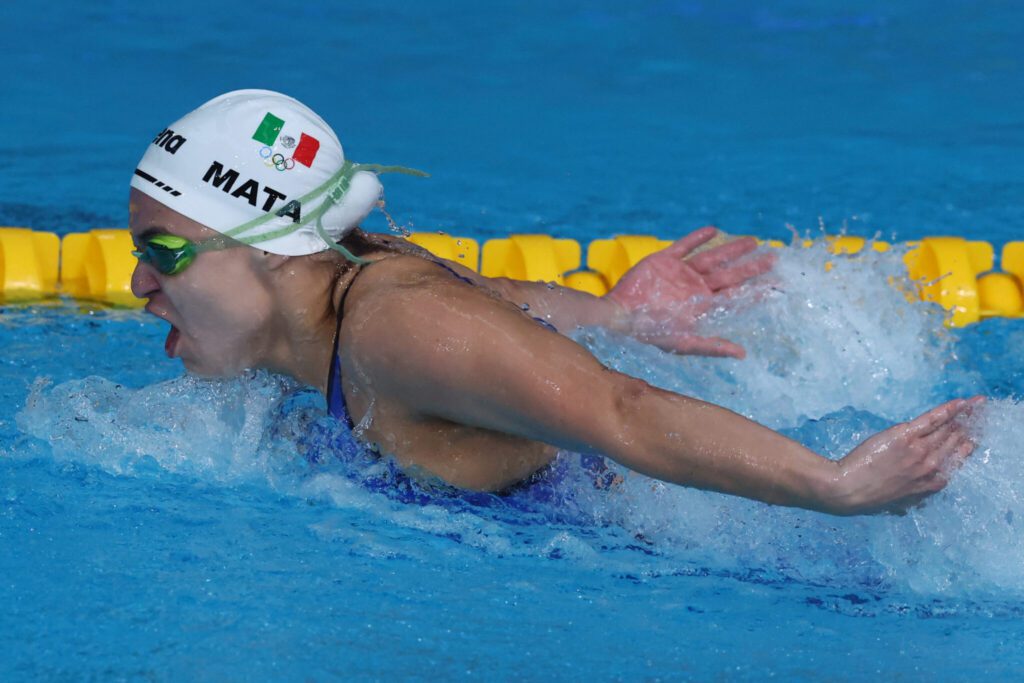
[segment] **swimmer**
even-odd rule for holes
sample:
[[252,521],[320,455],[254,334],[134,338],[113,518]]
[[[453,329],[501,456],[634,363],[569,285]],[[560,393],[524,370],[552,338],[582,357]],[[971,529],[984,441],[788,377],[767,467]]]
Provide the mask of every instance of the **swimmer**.
[[713,228],[700,229],[634,266],[605,298],[539,283],[487,278],[431,255],[400,238],[366,233],[357,227],[382,198],[379,174],[415,170],[347,161],[336,135],[319,116],[294,99],[270,91],[246,90],[219,96],[158,133],[131,178],[130,225],[139,261],[131,279],[134,295],[148,300],[145,310],[172,324],[164,349],[199,376],[228,376],[253,367],[284,374],[322,391],[332,414],[345,421],[368,446],[409,469],[469,490],[499,492],[526,481],[551,463],[559,449],[606,456],[632,470],[667,482],[840,515],[902,510],[944,487],[951,473],[975,448],[961,420],[982,399],[954,400],[871,437],[839,461],[831,461],[757,423],[718,406],[663,390],[607,368],[565,334],[582,325],[606,326],[676,353],[743,357],[743,349],[728,340],[703,338],[693,333],[695,319],[734,288],[771,268],[770,256],[754,255],[754,240],[739,239],[693,254],[717,234]]

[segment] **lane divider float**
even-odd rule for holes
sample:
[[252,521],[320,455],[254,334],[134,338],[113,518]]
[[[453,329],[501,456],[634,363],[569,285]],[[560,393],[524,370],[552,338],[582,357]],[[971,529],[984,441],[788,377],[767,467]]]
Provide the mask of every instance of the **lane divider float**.
[[580,268],[582,251],[579,243],[570,239],[557,239],[550,236],[533,234],[534,235],[514,235],[504,239],[491,239],[484,243],[482,254],[480,273],[487,277],[501,277],[521,280],[551,282],[565,286],[565,275]]
[[[127,307],[141,306],[143,302],[131,295],[130,280],[136,263],[129,231],[122,229],[97,229],[58,237],[55,233],[0,226],[0,299],[4,302],[32,301],[59,295]],[[599,296],[606,294],[628,270],[645,257],[669,246],[671,241],[643,235],[624,235],[589,242],[583,268],[583,247],[574,240],[534,234],[516,234],[484,242],[440,233],[413,233],[408,239],[438,256],[463,265],[486,276],[558,283]],[[903,256],[912,288],[911,297],[934,302],[951,312],[950,325],[959,327],[992,317],[1024,317],[1024,241],[1006,243],[1000,258],[1001,272],[994,271],[995,254],[991,243],[954,237],[929,237],[906,245],[912,248]],[[856,255],[869,246],[874,252],[887,252],[893,245],[852,236],[825,237],[832,255]],[[778,248],[788,245],[771,239],[766,244]],[[805,248],[815,242],[803,240]]]
[[37,299],[43,296],[51,296],[56,294],[58,285],[59,239],[55,233],[38,232],[22,228],[0,228],[0,296],[7,301],[19,301]]
[[122,306],[140,306],[145,303],[131,293],[131,277],[137,261],[131,253],[134,247],[129,231],[121,229],[94,229],[87,233],[69,233],[62,239],[60,279],[62,292],[74,298],[97,301]]

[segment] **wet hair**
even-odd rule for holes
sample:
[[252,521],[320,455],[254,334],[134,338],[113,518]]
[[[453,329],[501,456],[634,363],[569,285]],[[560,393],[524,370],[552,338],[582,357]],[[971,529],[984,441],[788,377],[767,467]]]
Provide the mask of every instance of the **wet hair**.
[[[387,253],[411,255],[432,260],[437,260],[428,251],[419,246],[399,237],[381,233],[372,233],[366,232],[359,228],[354,228],[338,242],[357,257],[364,258],[370,254],[383,252]],[[340,265],[340,272],[346,272],[353,264],[335,250],[327,250],[315,255]]]

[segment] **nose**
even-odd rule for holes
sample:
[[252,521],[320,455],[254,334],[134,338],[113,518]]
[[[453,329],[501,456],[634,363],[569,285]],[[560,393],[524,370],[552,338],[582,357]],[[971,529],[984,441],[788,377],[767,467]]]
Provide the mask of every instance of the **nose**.
[[160,290],[160,284],[152,267],[145,263],[139,261],[134,268],[131,279],[131,290],[134,296],[141,299],[151,297],[153,293]]

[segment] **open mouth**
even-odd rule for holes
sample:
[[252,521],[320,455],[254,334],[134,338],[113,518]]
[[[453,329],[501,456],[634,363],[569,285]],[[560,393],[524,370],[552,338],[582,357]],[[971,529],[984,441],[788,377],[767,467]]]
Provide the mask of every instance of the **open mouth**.
[[177,327],[172,325],[165,341],[165,352],[168,358],[172,358],[176,357],[176,353],[181,334]]
[[165,341],[165,353],[168,358],[172,358],[177,357],[178,346],[180,342],[181,332],[169,319],[165,310],[160,306],[154,305],[152,298],[148,304],[144,307],[146,311],[166,322],[171,326]]

